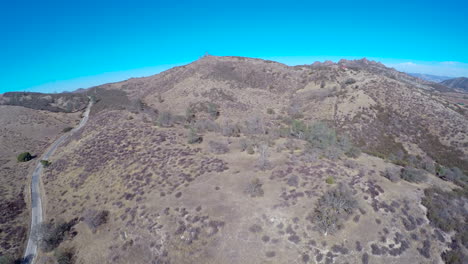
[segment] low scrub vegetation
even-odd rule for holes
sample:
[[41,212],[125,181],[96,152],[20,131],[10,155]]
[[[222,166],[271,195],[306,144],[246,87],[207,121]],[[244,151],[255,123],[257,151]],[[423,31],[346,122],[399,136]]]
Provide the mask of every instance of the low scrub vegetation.
[[384,177],[393,182],[397,182],[401,179],[400,174],[401,176],[401,170],[397,168],[387,168],[383,174]]
[[74,250],[71,248],[67,248],[63,249],[59,249],[55,251],[54,255],[58,264],[71,264],[75,263],[74,258],[74,254],[75,256]]
[[401,174],[401,178],[409,182],[420,183],[426,181],[427,177],[424,173],[424,172],[418,169],[411,167],[406,167],[402,170]]
[[466,263],[465,261],[468,260],[468,256],[464,252],[468,247],[468,222],[466,218],[466,206],[468,195],[467,190],[447,192],[436,188],[429,188],[424,191],[425,195],[422,200],[422,204],[427,208],[427,216],[431,224],[435,227],[447,232],[455,231],[449,250],[445,251],[442,255],[443,260],[447,263],[457,264]]
[[355,208],[357,208],[357,202],[354,198],[350,190],[345,185],[341,184],[336,187],[328,191],[319,199],[315,209],[309,218],[315,225],[317,229],[325,235],[336,232],[348,216],[352,214]]
[[86,210],[83,214],[83,222],[91,229],[93,233],[102,225],[108,222],[109,216],[109,211],[105,210],[93,210],[89,209],[91,210]]
[[228,152],[229,152],[229,148],[226,144],[219,142],[213,141],[209,141],[208,144],[210,151],[215,154],[224,154]]
[[259,179],[255,179],[248,183],[248,184],[245,189],[244,193],[250,196],[251,197],[261,197],[264,195],[264,191],[262,187],[263,185]]
[[203,137],[197,133],[196,129],[192,128],[190,128],[188,134],[188,143],[190,144],[201,143],[203,141]]
[[43,222],[37,226],[33,233],[33,239],[35,239],[40,249],[44,251],[44,252],[48,252],[53,250],[59,246],[66,237],[71,229],[75,224],[77,220],[73,220],[69,222],[54,223],[56,222]]
[[162,127],[170,127],[172,126],[174,122],[174,118],[172,114],[171,113],[167,111],[164,111],[160,113],[157,119],[157,124]]

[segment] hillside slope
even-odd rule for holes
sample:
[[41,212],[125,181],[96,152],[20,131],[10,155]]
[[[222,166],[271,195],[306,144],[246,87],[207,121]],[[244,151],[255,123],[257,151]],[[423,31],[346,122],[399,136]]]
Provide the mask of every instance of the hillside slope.
[[30,220],[27,205],[29,198],[29,178],[30,172],[37,162],[37,158],[27,162],[21,163],[17,162],[17,155],[23,152],[29,152],[35,156],[40,156],[43,152],[62,132],[64,128],[74,126],[79,119],[79,113],[72,114],[56,113],[45,111],[39,111],[17,106],[8,106],[0,105],[0,112],[0,212],[0,255],[10,255],[16,258],[21,257],[25,246],[24,243],[26,238]]
[[52,261],[57,250],[66,250],[77,263],[438,263],[457,258],[462,261],[466,252],[465,236],[466,197],[461,190],[467,187],[467,134],[467,108],[447,101],[438,87],[367,59],[291,67],[275,62],[249,58],[207,56],[188,65],[174,68],[157,75],[94,87],[87,91],[97,99],[88,124],[58,149],[44,175],[47,220],[51,223],[64,223],[69,229],[54,247],[45,248],[41,261]]
[[461,89],[467,91],[468,91],[468,78],[462,77],[458,78],[455,78],[443,81],[442,84],[452,88]]

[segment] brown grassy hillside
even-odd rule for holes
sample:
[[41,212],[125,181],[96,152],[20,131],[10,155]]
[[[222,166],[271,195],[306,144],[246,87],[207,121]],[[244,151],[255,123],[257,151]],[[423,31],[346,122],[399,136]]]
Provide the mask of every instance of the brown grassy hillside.
[[[0,215],[0,255],[4,254],[16,257],[22,256],[30,220],[27,204],[29,200],[29,178],[32,168],[34,168],[40,156],[43,152],[57,137],[61,135],[64,128],[76,125],[80,118],[79,113],[73,114],[54,113],[46,111],[39,111],[17,106],[0,106]],[[22,163],[17,162],[17,155],[23,152],[28,152],[38,157],[30,161]]]
[[[431,263],[464,261],[466,228],[466,195],[461,190],[468,185],[462,170],[467,170],[467,109],[449,102],[434,87],[375,62],[364,60],[290,67],[279,63],[248,58],[207,56],[191,64],[175,68],[154,76],[96,87],[89,90],[97,99],[88,125],[58,150],[44,176],[47,221],[72,224],[73,228],[62,236],[59,245],[43,253],[42,262],[52,261],[56,252],[67,251],[76,263]],[[446,209],[439,201],[450,204]],[[359,156],[359,148],[365,152]]]

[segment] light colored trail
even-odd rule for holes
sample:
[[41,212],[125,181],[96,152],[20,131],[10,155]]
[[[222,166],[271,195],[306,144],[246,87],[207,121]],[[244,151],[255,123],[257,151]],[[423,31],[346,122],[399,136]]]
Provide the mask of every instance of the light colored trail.
[[63,135],[52,144],[49,148],[40,158],[37,162],[36,168],[34,170],[32,174],[31,189],[31,222],[29,235],[26,249],[24,254],[22,264],[31,264],[35,261],[37,254],[37,250],[38,246],[36,242],[32,237],[33,230],[43,221],[43,212],[41,196],[40,189],[40,178],[43,167],[39,160],[48,160],[54,153],[60,144],[64,142],[68,138],[79,130],[85,125],[88,120],[89,114],[92,104],[91,100],[87,107],[79,124],[73,129],[70,132]]

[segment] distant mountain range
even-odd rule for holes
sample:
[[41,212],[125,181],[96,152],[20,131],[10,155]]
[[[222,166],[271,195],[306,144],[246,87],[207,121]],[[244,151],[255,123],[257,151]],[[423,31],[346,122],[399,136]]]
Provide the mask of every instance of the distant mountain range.
[[417,73],[407,73],[410,75],[414,77],[416,77],[424,80],[438,83],[442,82],[446,80],[452,79],[454,77],[440,76],[427,74]]
[[459,77],[461,78],[455,78],[443,81],[440,83],[451,88],[460,89],[467,91],[468,91],[468,78],[464,77]]

